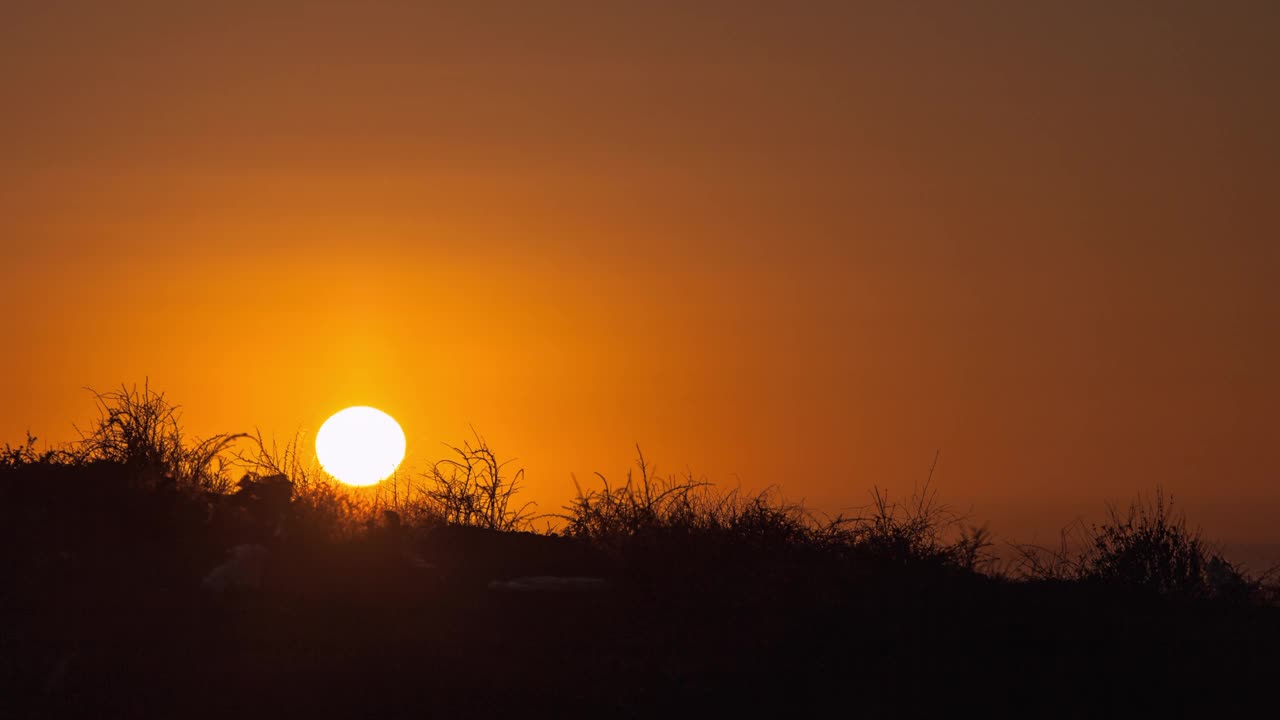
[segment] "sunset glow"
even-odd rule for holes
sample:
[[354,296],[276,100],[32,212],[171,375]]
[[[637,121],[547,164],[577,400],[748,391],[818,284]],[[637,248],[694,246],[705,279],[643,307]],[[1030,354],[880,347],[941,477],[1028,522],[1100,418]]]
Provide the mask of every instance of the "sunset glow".
[[939,449],[938,485],[1009,538],[1049,537],[1103,499],[1120,502],[1159,478],[1211,532],[1232,545],[1267,548],[1257,563],[1280,561],[1280,486],[1271,470],[1280,359],[1277,220],[1280,102],[1272,91],[1277,3],[1175,3],[1154,14],[1100,3],[864,3],[821,0],[785,12],[769,3],[437,3],[171,3],[68,3],[16,3],[0,26],[7,89],[0,121],[0,304],[8,321],[0,374],[0,442],[74,440],[91,407],[84,390],[149,380],[182,402],[191,434],[311,432],[352,398],[393,412],[418,448],[462,441],[473,426],[528,469],[528,498],[555,509],[573,497],[572,476],[625,473],[637,442],[664,469],[757,488],[778,484],[826,514],[863,505],[872,484],[909,492]]
[[1280,119],[1280,2],[716,0],[259,0],[252,2],[18,0],[0,14],[0,657],[0,716],[137,718],[628,717],[934,717],[964,708],[1000,717],[1219,717],[1273,704],[1280,647]]

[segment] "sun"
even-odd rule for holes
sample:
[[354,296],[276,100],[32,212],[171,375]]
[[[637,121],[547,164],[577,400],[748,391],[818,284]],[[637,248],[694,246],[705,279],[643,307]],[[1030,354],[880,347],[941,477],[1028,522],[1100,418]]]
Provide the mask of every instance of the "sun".
[[329,474],[346,484],[356,486],[374,485],[392,475],[404,458],[406,449],[406,436],[394,418],[378,409],[365,406],[348,407],[332,416],[321,426],[316,436],[316,451],[319,462]]

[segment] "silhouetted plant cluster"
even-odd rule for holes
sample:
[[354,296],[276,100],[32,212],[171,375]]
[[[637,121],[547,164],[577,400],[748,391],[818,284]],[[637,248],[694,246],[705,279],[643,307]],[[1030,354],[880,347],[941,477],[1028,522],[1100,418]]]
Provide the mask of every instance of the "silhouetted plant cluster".
[[1247,601],[1262,600],[1265,578],[1255,580],[1233,565],[1207,544],[1198,529],[1188,528],[1184,514],[1173,512],[1172,498],[1167,501],[1162,490],[1157,490],[1153,501],[1134,501],[1123,511],[1110,506],[1107,521],[1086,527],[1082,524],[1063,532],[1060,546],[1056,551],[1034,546],[1019,546],[1021,575],[1032,579],[1085,581],[1186,598],[1211,598]]
[[626,539],[660,531],[673,530],[696,531],[721,527],[728,518],[726,514],[734,494],[719,498],[710,497],[705,491],[709,484],[688,478],[653,476],[641,451],[638,462],[639,478],[629,470],[622,485],[614,486],[604,474],[595,473],[602,483],[602,488],[584,491],[575,478],[576,496],[562,517],[566,521],[565,534],[603,545],[615,544]]
[[921,564],[955,568],[976,572],[994,561],[992,536],[987,528],[966,525],[963,518],[939,501],[936,490],[927,479],[925,484],[903,503],[891,501],[887,492],[875,487],[872,492],[872,503],[867,514],[841,520],[827,532],[835,541],[879,562],[901,566]]
[[352,536],[391,511],[413,526],[456,525],[502,531],[524,531],[532,525],[534,502],[515,507],[512,499],[520,491],[524,469],[508,470],[511,461],[501,461],[483,437],[478,434],[460,446],[446,445],[452,455],[432,463],[427,471],[415,474],[400,472],[370,490],[354,490],[333,479],[315,461],[305,461],[300,450],[300,435],[285,443],[267,439],[257,431],[249,436],[248,449],[234,453],[235,463],[255,479],[279,474],[292,480],[298,514],[309,516],[317,527],[328,526],[335,537]]
[[[321,712],[330,706],[315,690],[356,676],[387,677],[336,715],[350,716],[392,688],[414,688],[414,700],[458,692],[454,715],[474,716],[477,698],[495,694],[493,676],[524,683],[493,708],[529,714],[529,698],[551,697],[548,716],[582,701],[581,688],[601,688],[591,715],[637,709],[639,700],[659,694],[661,711],[691,707],[713,716],[737,696],[749,716],[761,706],[754,688],[780,685],[782,714],[806,711],[794,699],[826,688],[844,704],[847,678],[861,678],[872,716],[902,714],[901,696],[926,696],[948,681],[945,697],[959,697],[993,675],[1029,679],[1032,694],[1060,699],[1064,668],[1079,668],[1066,682],[1086,693],[1107,673],[1117,672],[1116,689],[1088,695],[1078,715],[1105,706],[1153,668],[1181,684],[1205,667],[1236,683],[1265,685],[1280,627],[1276,609],[1275,574],[1253,580],[1215,552],[1159,494],[1067,537],[1060,551],[1026,548],[1021,575],[990,573],[991,535],[941,503],[930,481],[901,501],[876,487],[867,506],[849,516],[818,518],[775,491],[721,490],[691,475],[659,476],[643,455],[623,482],[582,487],[545,534],[527,532],[533,504],[513,507],[522,478],[478,435],[420,474],[401,473],[374,488],[346,488],[318,467],[298,435],[282,444],[256,433],[186,444],[173,407],[146,389],[96,395],[103,416],[84,441],[66,449],[40,450],[34,437],[0,452],[0,605],[8,610],[0,686],[46,703],[59,682],[76,708],[136,710],[135,696],[159,684],[206,703],[209,677],[235,684],[225,714],[254,708],[284,676],[297,684],[270,713]],[[1049,666],[1025,661],[1039,647],[1053,656]],[[948,653],[957,647],[966,660],[957,667]]]
[[237,450],[233,455],[234,465],[244,470],[246,481],[258,481],[274,477],[285,477],[292,486],[292,499],[287,522],[287,530],[300,539],[331,541],[355,537],[377,510],[369,499],[352,493],[325,472],[314,459],[307,460],[300,448],[302,436],[296,433],[289,441],[267,440],[258,429],[247,437],[247,449]]
[[474,439],[459,446],[448,445],[453,455],[434,462],[429,471],[422,475],[417,490],[420,495],[419,512],[436,518],[446,524],[469,526],[501,531],[512,531],[526,529],[532,520],[535,503],[529,502],[517,508],[512,505],[513,496],[519,491],[524,472],[522,468],[509,473],[505,470],[511,461],[500,461],[482,436],[475,432]]
[[56,448],[37,450],[36,445],[39,439],[28,432],[26,439],[22,444],[16,446],[6,443],[4,449],[0,453],[0,469],[36,465],[59,465],[73,462],[73,456],[64,449]]
[[839,573],[854,569],[888,568],[978,571],[990,558],[991,535],[984,529],[965,528],[958,516],[940,502],[928,483],[906,503],[891,502],[887,493],[874,490],[872,504],[864,515],[819,519],[798,504],[785,501],[774,489],[747,495],[738,490],[721,491],[690,476],[658,476],[640,452],[637,472],[629,472],[620,486],[597,473],[601,486],[587,491],[577,484],[577,495],[565,509],[563,534],[586,540],[617,558],[626,567],[643,571],[672,572],[683,569],[686,575],[720,575],[740,569],[758,579],[785,580],[800,569]]
[[[99,418],[68,448],[38,450],[35,437],[0,451],[0,471],[29,474],[31,468],[85,468],[84,477],[104,478],[102,488],[128,487],[154,496],[164,512],[229,543],[247,532],[258,537],[282,534],[300,543],[342,541],[360,536],[390,517],[407,532],[455,525],[497,533],[530,530],[536,504],[514,505],[525,471],[510,469],[478,433],[420,474],[400,473],[373,490],[353,490],[332,479],[301,447],[300,435],[283,445],[257,432],[188,440],[181,425],[179,407],[145,385],[94,394]],[[895,501],[875,487],[869,505],[856,515],[820,519],[771,490],[753,494],[720,490],[690,475],[659,477],[641,452],[636,467],[620,485],[597,473],[601,485],[586,490],[576,482],[577,496],[554,519],[562,523],[545,534],[569,538],[611,559],[624,571],[645,574],[755,573],[780,579],[811,571],[864,574],[875,570],[980,573],[993,569],[992,536],[985,527],[973,527],[940,501],[930,479],[905,501]],[[1065,530],[1059,550],[1015,545],[1020,557],[1009,579],[1058,580],[1134,588],[1169,596],[1260,602],[1276,594],[1273,574],[1254,579],[1215,552],[1158,491],[1152,502],[1136,502],[1123,511],[1111,508],[1106,522]],[[91,504],[48,486],[42,496],[91,512]],[[75,474],[59,471],[40,475],[61,482]],[[78,485],[77,493],[90,498],[93,487]],[[172,522],[167,532],[181,532]]]
[[801,506],[786,502],[771,490],[748,496],[737,490],[718,492],[711,484],[688,476],[657,476],[641,451],[638,458],[638,475],[629,470],[622,485],[613,485],[604,474],[596,473],[602,487],[585,491],[576,481],[577,495],[559,517],[566,522],[562,532],[568,536],[583,539],[614,552],[663,540],[680,542],[690,538],[733,537],[740,543],[757,547],[779,547],[810,543],[815,526],[812,519]]
[[1211,556],[1198,530],[1188,529],[1183,515],[1172,515],[1162,493],[1158,492],[1153,504],[1133,503],[1124,514],[1111,507],[1109,521],[1094,528],[1090,544],[1083,555],[1085,576],[1099,581],[1129,584],[1151,589],[1163,594],[1192,595],[1202,594],[1209,590],[1207,570]]
[[81,440],[71,451],[78,462],[108,461],[121,464],[135,470],[138,481],[151,485],[173,483],[181,487],[220,492],[228,492],[233,482],[224,454],[243,435],[221,434],[205,439],[188,440],[181,424],[181,407],[169,402],[163,393],[151,390],[148,383],[141,388],[122,385],[119,390],[103,393],[94,392],[99,416],[87,431],[81,431]]

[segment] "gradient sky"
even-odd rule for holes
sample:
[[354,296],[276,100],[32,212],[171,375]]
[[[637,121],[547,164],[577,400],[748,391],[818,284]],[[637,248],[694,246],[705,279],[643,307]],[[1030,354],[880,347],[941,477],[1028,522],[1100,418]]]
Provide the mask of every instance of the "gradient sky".
[[94,414],[86,391],[146,379],[185,406],[188,427],[197,434],[253,429],[288,437],[347,404],[375,404],[401,419],[417,462],[477,428],[528,469],[529,495],[552,510],[573,490],[569,473],[621,475],[639,443],[660,468],[757,488],[778,482],[787,495],[829,512],[864,504],[873,483],[908,492],[941,450],[936,481],[945,498],[987,520],[1002,538],[1053,539],[1059,526],[1162,484],[1218,540],[1280,543],[1280,419],[1280,138],[1280,4],[1273,2],[456,2],[30,2],[7,3],[0,13],[0,300],[4,312],[0,441],[20,442],[25,430],[62,442]]

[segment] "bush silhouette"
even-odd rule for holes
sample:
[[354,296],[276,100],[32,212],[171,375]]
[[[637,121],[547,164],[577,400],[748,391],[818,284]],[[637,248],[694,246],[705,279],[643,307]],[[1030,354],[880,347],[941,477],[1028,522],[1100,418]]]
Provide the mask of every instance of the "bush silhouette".
[[74,460],[72,454],[61,448],[54,448],[42,450],[36,450],[37,437],[28,432],[25,441],[16,447],[6,442],[4,450],[0,452],[0,469],[14,469],[21,467],[36,465],[58,465],[70,463]]
[[1184,513],[1173,511],[1173,501],[1158,487],[1152,500],[1137,498],[1122,511],[1111,505],[1106,521],[1085,527],[1082,523],[1063,531],[1061,546],[1055,552],[1034,546],[1019,546],[1022,574],[1032,580],[1080,581],[1186,599],[1218,599],[1253,602],[1263,598],[1263,580],[1255,580],[1225,559],[1204,540],[1199,530],[1188,527]]
[[989,558],[990,536],[986,530],[965,528],[960,518],[939,502],[928,483],[903,503],[891,501],[886,491],[873,490],[872,503],[862,515],[819,518],[798,504],[786,501],[774,487],[751,495],[735,489],[724,491],[690,476],[659,476],[638,449],[637,468],[619,485],[598,473],[599,487],[585,489],[575,481],[577,494],[560,517],[564,522],[563,534],[585,540],[611,558],[619,571],[645,583],[723,591],[726,587],[769,586],[784,592],[807,585],[814,576],[834,584],[879,574],[975,573]]
[[1158,489],[1152,501],[1136,500],[1123,513],[1111,507],[1108,521],[1093,528],[1089,544],[1083,552],[1081,566],[1083,579],[1152,591],[1164,595],[1192,598],[1204,598],[1229,595],[1236,599],[1249,596],[1257,586],[1207,545],[1198,529],[1189,529],[1184,514],[1173,512],[1172,498],[1166,501],[1163,491]]
[[536,503],[529,502],[518,508],[512,506],[513,496],[519,492],[524,473],[523,468],[507,474],[505,469],[512,461],[500,461],[483,437],[473,431],[474,439],[459,446],[448,445],[451,455],[432,464],[429,470],[420,476],[417,512],[443,523],[501,531],[527,530],[533,517],[532,510]]
[[104,461],[121,464],[134,470],[136,481],[150,485],[173,483],[183,488],[222,492],[230,489],[232,480],[222,455],[236,440],[246,436],[237,434],[220,434],[209,438],[189,441],[181,425],[181,407],[169,402],[163,393],[154,391],[145,382],[142,388],[122,385],[118,390],[102,393],[93,390],[99,416],[87,431],[81,431],[81,441],[71,450],[78,462]]

